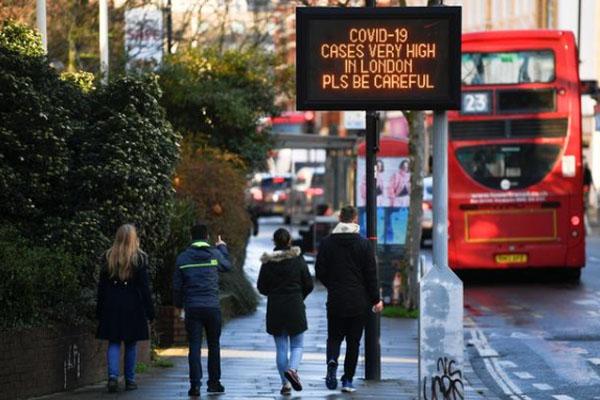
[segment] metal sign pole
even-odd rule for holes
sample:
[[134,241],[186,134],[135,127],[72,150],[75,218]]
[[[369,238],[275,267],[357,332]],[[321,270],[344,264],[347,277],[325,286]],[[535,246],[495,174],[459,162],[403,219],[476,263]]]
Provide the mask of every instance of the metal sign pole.
[[448,267],[448,123],[445,111],[434,111],[433,151],[434,156],[433,165],[433,266],[420,281],[419,348],[419,399],[426,400],[441,398],[464,398],[463,373],[463,289],[462,282]]
[[434,116],[433,149],[434,158],[433,163],[433,251],[433,265],[439,267],[447,267],[448,252],[447,235],[448,233],[447,228],[448,212],[447,208],[448,202],[448,173],[447,169],[448,161],[448,127],[446,111],[435,111]]
[[[367,111],[366,116],[366,165],[365,169],[366,177],[366,208],[367,236],[371,244],[372,250],[376,256],[377,246],[377,202],[375,170],[376,162],[376,154],[378,150],[378,124],[379,114],[374,111]],[[370,380],[381,380],[381,374],[380,324],[380,314],[368,311],[365,329],[365,379]],[[379,273],[379,269],[377,265],[377,286],[380,287]]]
[[[376,154],[378,150],[378,124],[379,114],[375,111],[366,111],[366,196],[367,194],[366,204],[367,236],[371,243],[372,249],[376,257],[377,245],[377,203],[375,170],[376,160]],[[368,312],[365,330],[365,380],[381,380],[381,374],[380,322],[380,316],[378,313]],[[376,7],[376,0],[366,0],[366,7]],[[376,270],[377,278],[377,287],[380,287],[379,269],[378,265]]]

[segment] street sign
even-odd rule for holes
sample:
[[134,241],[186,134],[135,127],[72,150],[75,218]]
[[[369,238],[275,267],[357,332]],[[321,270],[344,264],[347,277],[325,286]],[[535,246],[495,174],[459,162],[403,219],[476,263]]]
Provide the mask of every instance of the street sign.
[[125,45],[128,59],[127,64],[128,69],[143,67],[148,67],[157,68],[162,61],[163,52],[162,21],[162,10],[149,7],[137,7],[125,11]]
[[297,108],[316,110],[379,110],[424,109],[440,110],[460,108],[460,32],[461,20],[460,7],[348,8],[310,7],[296,9],[297,35]]

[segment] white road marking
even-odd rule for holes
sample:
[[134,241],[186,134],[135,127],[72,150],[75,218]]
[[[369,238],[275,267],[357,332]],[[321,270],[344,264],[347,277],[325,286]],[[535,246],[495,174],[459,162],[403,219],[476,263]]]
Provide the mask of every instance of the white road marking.
[[588,260],[592,261],[593,262],[600,262],[600,258],[599,258],[592,256],[588,256]]
[[512,395],[513,393],[511,390],[503,381],[497,374],[491,363],[490,359],[484,358],[486,359],[483,359],[486,369],[493,379],[498,385],[504,393],[504,394],[508,395]]
[[517,377],[524,380],[533,379],[534,377],[534,376],[527,372],[513,372]]
[[592,358],[588,359],[589,362],[596,366],[600,366],[600,358]]
[[579,355],[588,354],[588,350],[585,349],[580,347],[574,347],[576,348],[572,348],[573,353],[574,353]]
[[493,349],[490,346],[487,340],[483,334],[479,329],[475,328],[471,330],[472,341],[470,341],[475,347],[479,354],[481,358],[493,357],[497,357],[498,353]]
[[502,361],[498,361],[498,365],[505,368],[516,368],[517,366],[514,362],[507,360],[500,360]]
[[496,371],[500,377],[513,392],[514,394],[519,396],[523,399],[526,400],[530,400],[530,398],[524,395],[520,388],[510,379],[506,373],[500,366],[496,365],[495,365],[497,360],[495,359],[491,359],[492,366],[493,365],[496,369]]
[[529,339],[533,338],[533,336],[527,333],[519,332],[512,332],[510,336],[511,338],[522,339]]
[[548,391],[553,390],[553,387],[547,384],[543,383],[534,383],[533,386],[537,389],[541,391]]
[[573,302],[576,304],[586,306],[598,306],[599,303],[598,300],[593,299],[595,300],[577,300]]
[[589,310],[585,312],[588,312],[586,313],[593,317],[599,317],[600,315],[600,313],[597,311]]
[[554,395],[553,398],[557,400],[576,400],[571,397],[567,395]]

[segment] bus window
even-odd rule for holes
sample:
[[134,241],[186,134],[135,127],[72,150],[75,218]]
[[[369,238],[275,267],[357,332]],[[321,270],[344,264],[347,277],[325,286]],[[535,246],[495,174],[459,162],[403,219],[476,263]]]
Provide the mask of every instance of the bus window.
[[546,50],[542,51],[524,51],[489,53],[463,53],[461,71],[463,85],[511,84],[528,83],[548,83],[554,81],[555,77],[555,63],[553,51]]
[[[463,147],[456,150],[456,156],[461,166],[473,179],[487,187],[494,189],[522,189],[539,182],[548,174],[557,160],[561,146],[548,144],[521,143],[523,144],[500,144]],[[501,187],[502,180],[510,182],[510,187]]]

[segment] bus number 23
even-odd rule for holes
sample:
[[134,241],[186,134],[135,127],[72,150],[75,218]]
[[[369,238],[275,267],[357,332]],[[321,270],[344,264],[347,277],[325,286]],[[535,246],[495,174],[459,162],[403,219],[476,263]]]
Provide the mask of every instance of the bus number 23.
[[489,93],[463,93],[463,106],[462,113],[486,113],[490,111],[489,98]]

